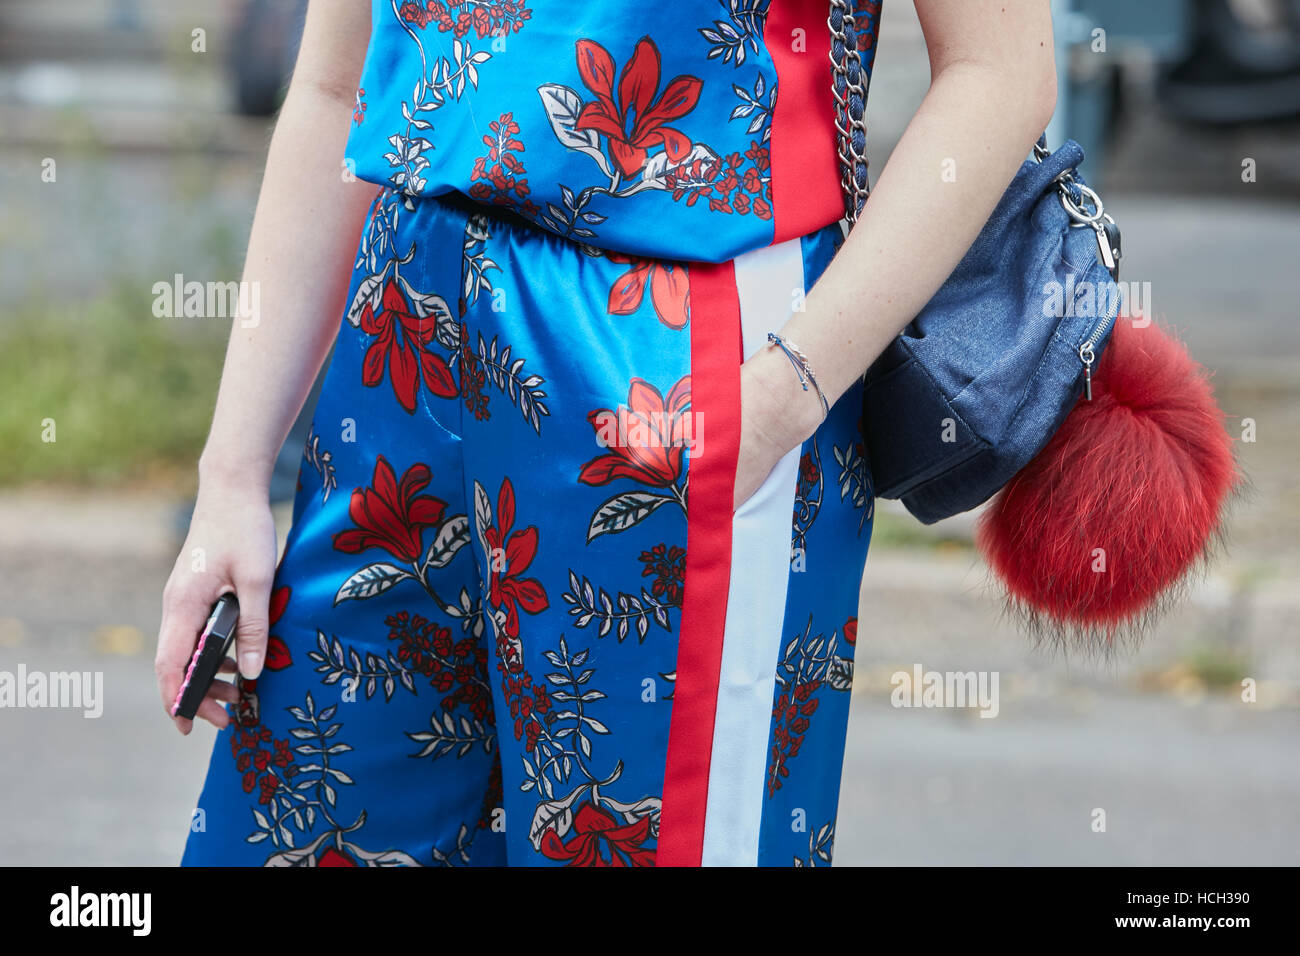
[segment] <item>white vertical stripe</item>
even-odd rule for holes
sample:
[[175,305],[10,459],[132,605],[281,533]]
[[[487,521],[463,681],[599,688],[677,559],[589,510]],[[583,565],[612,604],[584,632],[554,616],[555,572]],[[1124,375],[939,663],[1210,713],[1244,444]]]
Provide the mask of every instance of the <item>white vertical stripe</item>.
[[[791,527],[800,451],[797,447],[783,457],[758,491],[734,515],[732,529],[732,560],[708,789],[702,863],[707,866],[754,866],[758,859],[759,826],[762,813],[777,659],[779,654],[790,565]],[[734,260],[745,358],[766,345],[766,332],[779,330],[792,311],[795,293],[803,289],[803,257],[799,238],[742,254]]]

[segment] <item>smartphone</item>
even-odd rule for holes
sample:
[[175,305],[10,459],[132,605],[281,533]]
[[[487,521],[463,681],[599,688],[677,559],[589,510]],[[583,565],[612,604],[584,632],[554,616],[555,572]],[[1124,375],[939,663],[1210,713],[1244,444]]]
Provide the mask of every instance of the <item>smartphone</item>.
[[216,677],[221,664],[226,658],[235,635],[239,609],[238,601],[232,592],[221,596],[214,604],[206,623],[199,636],[183,682],[171,710],[172,715],[192,719]]

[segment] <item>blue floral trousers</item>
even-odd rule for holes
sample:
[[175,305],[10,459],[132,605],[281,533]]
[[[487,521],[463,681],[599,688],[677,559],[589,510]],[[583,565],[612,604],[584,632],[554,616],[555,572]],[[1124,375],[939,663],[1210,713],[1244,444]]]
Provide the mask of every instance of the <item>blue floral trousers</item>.
[[842,240],[837,225],[718,264],[642,259],[585,247],[468,203],[412,198],[386,189],[367,216],[344,314],[303,458],[292,526],[272,594],[270,651],[259,679],[243,682],[231,725],[219,734],[184,855],[185,865],[828,865],[831,859],[856,639],[860,581],[871,532],[873,498],[861,431],[859,385],[842,397],[813,437],[782,459],[759,491],[733,514],[732,500],[739,431],[739,366],[800,303]]

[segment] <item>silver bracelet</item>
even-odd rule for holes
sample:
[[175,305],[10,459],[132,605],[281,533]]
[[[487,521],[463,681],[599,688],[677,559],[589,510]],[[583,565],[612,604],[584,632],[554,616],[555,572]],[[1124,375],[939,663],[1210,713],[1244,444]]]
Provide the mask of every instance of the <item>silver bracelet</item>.
[[823,406],[823,421],[829,415],[829,405],[826,398],[816,380],[807,358],[795,344],[773,332],[767,332],[767,339],[770,346],[775,346],[781,349],[794,366],[803,390],[807,391],[810,383],[817,394]]

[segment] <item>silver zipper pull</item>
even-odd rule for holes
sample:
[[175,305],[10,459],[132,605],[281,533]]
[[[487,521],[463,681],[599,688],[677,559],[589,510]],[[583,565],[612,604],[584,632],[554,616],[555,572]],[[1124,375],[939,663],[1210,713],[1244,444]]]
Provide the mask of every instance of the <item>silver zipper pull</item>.
[[1118,282],[1118,269],[1122,254],[1122,241],[1120,229],[1112,216],[1107,212],[1103,217],[1104,223],[1103,227],[1106,233],[1108,243],[1111,248],[1113,257],[1116,262],[1116,270],[1113,276]]
[[1108,272],[1114,276],[1117,269],[1116,260],[1106,228],[1100,224],[1095,224],[1093,227],[1096,232],[1101,260]]
[[1092,401],[1092,369],[1095,359],[1095,355],[1091,346],[1086,343],[1079,349],[1079,356],[1084,365],[1084,390],[1085,400]]

